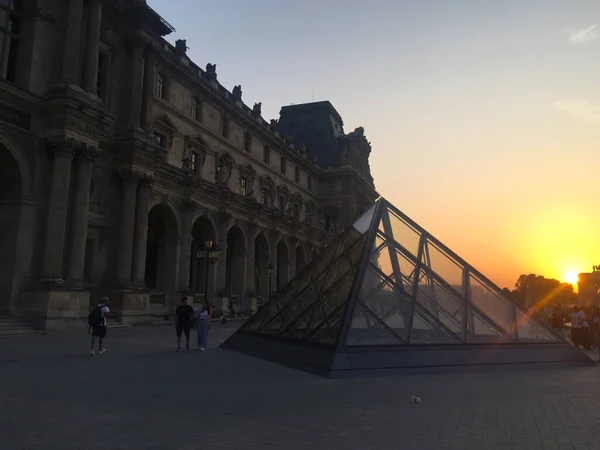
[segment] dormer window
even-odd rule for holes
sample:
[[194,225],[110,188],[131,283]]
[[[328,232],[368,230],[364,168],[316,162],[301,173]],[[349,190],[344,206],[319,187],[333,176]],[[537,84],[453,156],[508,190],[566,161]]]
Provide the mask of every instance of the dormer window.
[[158,72],[156,82],[156,90],[155,95],[160,98],[165,98],[165,79],[163,74]]

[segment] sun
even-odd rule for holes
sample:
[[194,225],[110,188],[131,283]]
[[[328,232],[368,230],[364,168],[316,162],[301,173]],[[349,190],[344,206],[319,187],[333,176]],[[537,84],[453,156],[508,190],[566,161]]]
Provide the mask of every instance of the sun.
[[565,282],[569,283],[573,285],[577,285],[578,281],[578,275],[577,271],[572,270],[567,272],[566,272],[563,278]]

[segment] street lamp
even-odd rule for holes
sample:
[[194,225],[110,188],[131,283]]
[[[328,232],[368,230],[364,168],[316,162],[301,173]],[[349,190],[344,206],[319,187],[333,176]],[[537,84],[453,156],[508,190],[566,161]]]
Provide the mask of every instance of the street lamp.
[[271,297],[272,277],[273,266],[272,266],[271,262],[269,262],[268,267],[268,298],[270,302]]
[[210,265],[215,263],[218,259],[220,250],[218,246],[211,239],[205,240],[205,245],[203,249],[198,249],[196,253],[197,259],[205,259],[206,262],[205,267],[205,304],[208,308],[209,316],[211,315],[212,309],[209,304],[208,297],[208,289],[209,273]]

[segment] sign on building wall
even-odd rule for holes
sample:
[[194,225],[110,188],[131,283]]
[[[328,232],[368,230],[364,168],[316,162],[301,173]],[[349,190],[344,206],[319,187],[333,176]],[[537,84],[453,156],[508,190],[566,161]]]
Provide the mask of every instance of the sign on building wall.
[[16,109],[6,104],[0,103],[0,120],[7,123],[11,124],[24,129],[29,129],[31,120],[30,114],[24,112]]

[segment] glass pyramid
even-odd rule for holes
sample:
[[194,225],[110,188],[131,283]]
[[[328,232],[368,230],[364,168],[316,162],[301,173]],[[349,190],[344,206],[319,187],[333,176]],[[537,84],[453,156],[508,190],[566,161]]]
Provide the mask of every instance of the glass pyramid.
[[352,225],[238,330],[223,346],[329,376],[334,372],[354,371],[369,372],[411,367],[566,361],[580,360],[581,354],[518,305],[504,296],[498,287],[430,234],[384,199],[380,198]]

